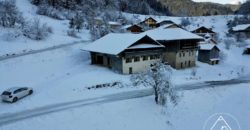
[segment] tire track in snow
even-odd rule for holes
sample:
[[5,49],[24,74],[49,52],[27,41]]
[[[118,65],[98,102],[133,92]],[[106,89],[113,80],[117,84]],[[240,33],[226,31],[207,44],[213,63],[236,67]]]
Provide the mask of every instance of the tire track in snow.
[[40,53],[53,50],[62,48],[75,45],[78,44],[89,42],[90,41],[80,41],[76,42],[70,43],[58,45],[46,48],[37,50],[33,50],[26,52],[18,54],[6,56],[0,56],[0,61],[2,61],[10,59],[24,56],[34,54]]
[[143,97],[149,96],[153,94],[153,90],[151,89],[147,89],[145,90],[139,90],[127,92],[119,93],[106,96],[88,99],[79,100],[75,101],[50,105],[36,108],[18,112],[16,113],[4,114],[0,116],[0,126],[15,122],[17,121],[26,119],[43,115],[47,114],[61,111],[74,108],[86,106],[96,104],[107,103],[111,102],[124,100]]

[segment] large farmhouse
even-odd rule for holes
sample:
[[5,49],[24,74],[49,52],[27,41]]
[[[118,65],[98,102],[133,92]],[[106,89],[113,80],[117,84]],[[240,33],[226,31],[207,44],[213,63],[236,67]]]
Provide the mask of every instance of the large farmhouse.
[[180,69],[184,68],[193,67],[196,65],[196,54],[198,50],[199,42],[204,40],[203,39],[202,37],[192,33],[180,28],[170,28],[164,29],[158,28],[160,29],[156,29],[145,32],[144,33],[149,36],[161,43],[161,44],[165,46],[165,48],[163,54],[163,61],[168,62],[173,68]]
[[129,34],[131,33],[123,34],[115,34],[111,33],[94,42],[90,44],[84,48],[85,51],[89,51],[91,55],[91,63],[94,64],[103,66],[108,67],[115,71],[119,73],[125,74],[129,74],[142,72],[148,69],[149,69],[150,65],[156,62],[161,61],[162,52],[164,48],[165,47],[150,37],[144,34]]

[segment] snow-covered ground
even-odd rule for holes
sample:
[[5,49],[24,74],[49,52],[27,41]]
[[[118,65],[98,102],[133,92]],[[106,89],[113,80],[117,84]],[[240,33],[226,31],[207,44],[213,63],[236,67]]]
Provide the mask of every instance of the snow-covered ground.
[[[226,86],[222,87],[187,91],[181,92],[181,99],[179,104],[174,107],[172,106],[162,107],[155,105],[153,96],[143,98],[127,100],[103,104],[97,104],[75,108],[68,110],[54,113],[37,117],[30,118],[14,123],[6,125],[1,127],[1,130],[30,130],[34,129],[41,130],[45,129],[50,130],[58,129],[63,130],[85,129],[92,130],[134,130],[153,130],[151,129],[164,130],[168,129],[175,130],[187,129],[190,130],[202,130],[209,117],[216,113],[224,113],[232,115],[238,122],[242,130],[249,129],[248,117],[250,116],[250,101],[248,100],[250,96],[248,92],[250,89],[249,84],[241,84],[243,85]],[[235,127],[229,122],[230,127]]]
[[[194,129],[203,125],[195,126],[189,119],[198,116],[200,123],[207,118],[208,114],[223,112],[223,107],[219,104],[225,104],[229,110],[226,109],[225,112],[230,113],[240,118],[247,129],[248,127],[244,120],[245,115],[249,113],[244,109],[249,109],[248,94],[249,85],[242,85],[212,89],[196,90],[183,92],[183,96],[180,103],[177,108],[167,108],[166,110],[155,105],[152,97],[106,104],[102,105],[95,105],[82,108],[69,110],[25,120],[12,124],[4,125],[2,129],[39,129],[41,124],[50,129],[61,128],[70,129],[81,128],[98,129],[105,128],[116,129],[121,127],[121,129],[151,129],[152,126],[162,129],[170,127],[166,122],[169,120],[176,128],[183,127],[178,125],[183,120],[190,123],[189,127]],[[118,81],[130,85],[129,75],[120,75],[106,68],[98,66],[90,65],[90,61],[88,53],[80,50],[86,44],[78,44],[55,50],[21,57],[7,60],[0,62],[0,92],[12,86],[26,86],[33,87],[35,91],[33,95],[23,99],[14,104],[0,103],[0,115],[17,112],[54,104],[67,102],[82,99],[87,99],[122,92],[143,89],[143,88],[128,86],[122,87],[95,89],[89,90],[85,88],[93,85]],[[198,62],[197,71],[197,75],[194,77],[191,76],[192,69],[180,70],[175,70],[173,76],[173,82],[176,84],[192,83],[205,81],[237,78],[239,76],[238,72],[241,72],[240,66],[245,67],[244,75],[249,73],[250,56],[241,56],[242,48],[233,47],[229,50],[227,60],[219,65],[213,66]],[[64,122],[65,126],[51,125]],[[30,126],[26,124],[36,122],[35,125]],[[235,110],[229,105],[238,106]],[[79,121],[86,122],[83,127]],[[117,125],[112,125],[115,120]],[[152,125],[146,122],[154,122]],[[40,123],[45,120],[49,122]],[[71,120],[76,120],[73,124]],[[237,110],[241,109],[238,114]],[[230,101],[228,105],[226,101]]]
[[[250,128],[246,118],[250,116],[249,84],[241,84],[221,87],[196,90],[180,91],[180,102],[176,107],[170,106],[165,108],[155,105],[154,101],[152,96],[138,99],[125,100],[116,102],[101,104],[96,104],[67,110],[40,116],[0,126],[0,130],[22,130],[45,129],[51,130],[58,129],[64,130],[75,129],[89,129],[87,130],[100,129],[120,130],[124,129],[139,130],[165,129],[178,130],[182,129],[195,130],[201,130],[206,120],[214,113],[228,113],[233,115],[240,123],[242,130]],[[92,43],[82,43],[53,50],[25,56],[0,61],[0,92],[12,86],[28,86],[34,88],[34,94],[21,100],[14,104],[4,103],[0,102],[0,117],[4,115],[37,108],[49,105],[97,97],[129,91],[144,89],[143,87],[132,87],[129,78],[131,76],[118,74],[107,68],[93,65],[90,65],[90,58],[88,53],[80,50],[86,45]],[[228,56],[218,65],[212,66],[201,62],[197,62],[197,67],[183,70],[174,70],[172,78],[174,84],[179,85],[206,81],[231,79],[250,74],[250,56],[246,55],[242,55],[244,48],[233,45],[230,50],[226,50],[223,43],[219,43],[219,48]],[[43,22],[45,22],[53,28],[53,34],[47,39],[43,41],[36,41],[30,40],[21,36],[14,40],[6,39],[6,34],[15,30],[0,28],[0,56],[13,53],[17,54],[26,51],[39,49],[89,39],[88,31],[83,30],[80,39],[72,38],[67,35],[68,21],[61,21],[38,15],[35,14],[36,7],[27,2],[29,0],[17,0],[18,7],[23,13],[26,18],[31,19],[37,16]],[[196,17],[192,18],[195,24],[190,26],[190,28],[196,24],[214,27],[215,31],[219,33],[220,38],[223,38],[227,30],[226,25],[226,21],[234,16],[212,16],[210,17]],[[121,87],[94,89],[89,90],[86,88],[94,85],[113,82],[122,82],[125,86]],[[157,17],[158,20],[165,18],[171,19],[178,24],[182,18],[179,17]],[[197,70],[196,76],[192,76],[193,69]],[[128,18],[133,16],[126,13]],[[146,17],[141,15],[140,20]]]

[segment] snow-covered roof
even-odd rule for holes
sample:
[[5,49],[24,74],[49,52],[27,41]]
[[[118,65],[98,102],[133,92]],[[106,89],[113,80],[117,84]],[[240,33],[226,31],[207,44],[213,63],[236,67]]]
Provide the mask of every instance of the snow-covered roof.
[[168,19],[161,19],[156,21],[158,22],[156,23],[169,22],[174,23],[172,20]]
[[212,36],[208,33],[206,33],[205,38],[211,38]]
[[200,44],[200,50],[211,50],[215,47],[217,47],[219,49],[216,45],[212,44]]
[[164,29],[169,27],[173,25],[176,25],[174,24],[166,24],[164,25],[163,25],[157,28],[159,28]]
[[151,44],[147,43],[149,44],[145,43],[143,44],[135,45],[128,48],[129,49],[139,49],[152,48],[161,48],[165,46],[161,45],[155,45]]
[[111,25],[121,25],[119,22],[109,21],[108,24]]
[[180,40],[192,40],[196,39],[197,40],[203,40],[203,37],[197,35],[180,28],[170,28],[164,29],[158,28],[156,29],[147,31],[142,34],[145,34],[158,41],[162,40],[163,41]]
[[[207,26],[197,26],[191,25],[186,28],[187,30],[192,32],[198,29],[203,28],[203,27],[208,29],[209,31],[211,27]],[[212,31],[212,30],[211,29],[211,31]]]
[[126,29],[134,25],[125,25],[121,28],[124,29]]
[[233,31],[241,31],[245,30],[250,27],[250,24],[240,24],[242,25],[238,25],[232,28]]
[[210,59],[210,61],[217,61],[221,59],[219,58],[214,58]]
[[149,19],[151,19],[156,22],[158,21],[154,18],[150,16],[150,17],[145,18],[145,20],[143,22]]
[[133,26],[137,26],[141,28],[139,25],[133,24],[129,24],[131,25],[126,25],[122,27],[122,29],[126,29],[132,27]]
[[213,38],[209,37],[206,37],[205,35],[204,41],[199,42],[199,43],[204,44],[217,44],[217,43]]
[[[120,34],[116,33],[111,33],[107,35],[84,47],[83,50],[92,52],[96,52],[113,55],[117,55],[126,49],[129,49],[129,47],[141,39],[147,36],[148,35],[142,34],[136,34],[126,33]],[[159,43],[156,40],[155,42],[163,47],[165,47]],[[152,40],[154,41],[153,38]],[[139,47],[141,47],[140,45]],[[157,47],[159,47],[158,45]]]

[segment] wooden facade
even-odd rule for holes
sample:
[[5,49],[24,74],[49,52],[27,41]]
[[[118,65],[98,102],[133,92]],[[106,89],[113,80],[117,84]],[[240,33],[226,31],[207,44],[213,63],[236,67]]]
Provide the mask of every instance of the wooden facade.
[[211,49],[200,49],[199,52],[198,56],[198,60],[201,62],[207,63],[212,65],[219,64],[220,59],[219,58],[220,49],[216,46],[215,46]]
[[141,27],[137,25],[131,25],[130,27],[126,28],[126,31],[133,33],[139,33],[144,32],[142,27]]
[[194,67],[196,64],[196,55],[198,48],[198,44],[199,40],[175,40],[171,41],[158,41],[165,46],[165,49],[163,55],[163,61],[167,62],[170,65],[174,68],[179,69]]
[[213,31],[212,30],[212,29],[207,28],[203,26],[201,27],[200,27],[192,31],[192,33],[194,33],[200,36],[205,37],[208,33],[210,35],[212,39],[215,39],[216,35],[217,34]]
[[158,27],[157,26],[157,21],[151,17],[150,17],[146,19],[139,24],[146,25],[149,27],[154,28]]

